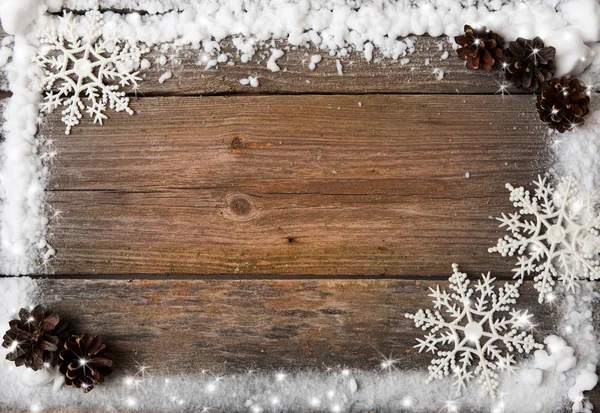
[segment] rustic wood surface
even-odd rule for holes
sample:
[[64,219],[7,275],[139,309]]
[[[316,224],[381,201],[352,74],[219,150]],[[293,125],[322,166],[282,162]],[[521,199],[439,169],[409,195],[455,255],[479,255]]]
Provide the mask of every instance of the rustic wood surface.
[[[154,374],[191,373],[204,369],[220,374],[238,373],[253,369],[264,372],[283,369],[289,371],[343,367],[378,370],[383,355],[395,357],[402,369],[424,369],[429,363],[430,355],[418,353],[413,347],[424,333],[403,315],[416,312],[419,308],[430,308],[429,288],[437,286],[435,281],[405,280],[173,280],[75,280],[61,279],[42,282],[44,301],[68,319],[74,329],[102,335],[114,353],[121,372],[135,372],[139,364],[148,365]],[[534,315],[535,335],[538,340],[556,331],[556,313],[552,304],[538,304],[533,282],[527,281],[522,288],[518,308],[528,308]],[[600,403],[600,390],[589,393],[594,404]]]
[[[236,65],[219,64],[217,68],[205,69],[206,64],[200,63],[202,52],[191,48],[181,48],[176,51],[153,50],[144,57],[152,63],[151,68],[141,72],[142,81],[137,92],[131,92],[140,96],[185,94],[202,95],[233,93],[273,93],[277,94],[296,93],[336,93],[351,94],[372,93],[493,94],[497,92],[503,80],[500,72],[469,71],[457,56],[452,46],[453,41],[446,37],[435,38],[425,36],[411,38],[415,43],[415,52],[406,56],[409,62],[403,65],[390,59],[384,59],[379,63],[366,61],[360,53],[352,53],[340,60],[343,67],[343,77],[338,74],[336,63],[337,57],[332,57],[326,52],[314,48],[308,49],[302,47],[295,50],[285,50],[285,55],[276,61],[282,71],[274,73],[267,68],[266,63],[271,53],[269,48],[258,52],[250,62],[244,64],[237,58],[233,59]],[[258,88],[240,85],[240,80],[249,76],[257,77],[260,84]],[[222,52],[237,56],[237,51],[229,41],[223,41]],[[308,68],[311,56],[316,54],[322,55],[322,60],[313,71]],[[161,84],[157,80],[167,71],[171,71],[174,77]],[[167,57],[168,63],[163,67],[157,62],[161,56]],[[288,46],[282,41],[277,47],[284,49]],[[442,59],[444,52],[448,52],[448,58]],[[444,73],[443,78],[438,79],[440,72]],[[510,93],[517,93],[516,89],[510,89]]]
[[[408,369],[427,366],[430,355],[419,355],[413,347],[424,332],[403,316],[432,306],[428,288],[436,286],[437,281],[399,280],[104,280],[52,279],[42,283],[45,303],[56,310],[68,320],[74,330],[100,334],[114,351],[117,364],[122,370],[135,369],[136,362],[149,365],[156,372],[193,372],[203,368],[216,372],[240,372],[249,369],[322,369],[326,366],[345,366],[372,370],[378,368],[383,356],[392,353],[402,367]],[[556,330],[552,305],[539,305],[532,281],[523,286],[519,306],[536,314],[536,337],[542,338]]]
[[[121,371],[134,370],[136,361],[169,373],[192,372],[204,367],[218,372],[344,366],[376,370],[383,354],[393,353],[404,368],[425,368],[430,358],[411,348],[422,334],[403,314],[431,306],[427,289],[449,275],[452,261],[473,275],[489,270],[507,278],[512,262],[486,251],[503,232],[488,218],[512,209],[503,182],[525,185],[549,167],[544,127],[538,123],[531,96],[495,96],[502,76],[466,70],[447,38],[418,37],[409,63],[369,63],[356,54],[342,60],[344,76],[337,75],[336,58],[312,49],[290,50],[277,62],[283,72],[271,73],[266,67],[266,55],[259,54],[250,63],[204,70],[199,52],[189,48],[173,51],[154,50],[145,57],[153,63],[137,90],[131,90],[136,117],[111,113],[103,128],[85,121],[66,137],[58,113],[50,116],[43,132],[57,152],[48,189],[50,241],[57,250],[56,258],[39,269],[60,275],[41,281],[45,303],[63,314],[75,329],[101,334],[115,352]],[[531,281],[527,281],[519,305],[538,315],[536,334],[539,339],[554,331],[556,313],[551,306],[539,306]],[[238,81],[251,75],[259,78],[260,88],[242,86]],[[323,60],[313,72],[306,66],[312,54],[322,54]],[[172,97],[178,95],[221,95],[253,94],[249,96]],[[160,85],[158,78],[168,70],[174,77]],[[364,279],[380,275],[412,279]],[[178,354],[172,353],[173,337],[178,336]],[[166,66],[156,63],[162,54],[169,58]],[[235,53],[230,43],[224,42],[224,51]],[[600,390],[590,396],[600,405]]]
[[546,169],[544,127],[537,122],[530,97],[393,95],[335,96],[285,96],[177,98],[145,98],[133,103],[136,116],[112,115],[103,128],[86,121],[69,136],[61,136],[60,115],[51,116],[43,133],[52,135],[57,154],[48,186],[52,220],[50,242],[58,251],[50,270],[60,274],[143,274],[382,275],[421,276],[446,274],[448,264],[458,262],[470,270],[495,270],[508,275],[509,261],[486,251],[503,232],[490,217],[512,209],[504,183],[527,184]]

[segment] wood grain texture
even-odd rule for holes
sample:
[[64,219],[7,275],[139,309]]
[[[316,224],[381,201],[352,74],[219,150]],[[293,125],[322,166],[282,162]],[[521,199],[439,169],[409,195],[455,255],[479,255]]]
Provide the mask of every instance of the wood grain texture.
[[[141,280],[128,281],[106,280],[45,280],[42,286],[45,303],[70,321],[73,328],[101,335],[114,352],[120,371],[136,371],[136,362],[151,366],[153,374],[189,373],[204,369],[223,374],[245,372],[249,369],[296,371],[306,369],[323,370],[327,365],[372,370],[378,368],[383,355],[393,354],[402,370],[423,369],[429,364],[430,355],[418,353],[414,348],[415,338],[424,335],[404,314],[430,307],[429,288],[437,286],[435,281],[394,280],[251,280],[212,281],[190,280],[157,281]],[[535,335],[538,340],[556,331],[555,312],[545,305],[539,306],[532,282],[527,281],[521,289],[520,308],[527,308],[535,314]],[[600,390],[590,393],[594,402],[600,401]]]
[[[267,68],[266,63],[271,54],[270,47],[258,52],[250,62],[243,64],[238,57],[233,59],[236,65],[219,64],[217,68],[205,69],[205,64],[199,63],[202,52],[189,47],[181,47],[171,51],[163,52],[154,50],[144,57],[152,63],[151,68],[141,72],[142,81],[137,92],[141,96],[154,94],[173,95],[205,95],[235,93],[340,93],[349,94],[372,93],[412,93],[495,94],[503,80],[500,72],[469,71],[458,57],[447,37],[434,38],[425,36],[411,38],[415,43],[415,52],[406,56],[410,61],[404,65],[390,59],[384,59],[379,63],[366,61],[360,53],[352,53],[341,59],[344,76],[339,76],[336,65],[336,58],[321,50],[301,48],[287,50],[284,56],[276,61],[282,71],[274,73]],[[241,85],[240,80],[249,76],[257,77],[261,85],[257,88]],[[232,56],[239,55],[229,40],[223,40],[221,53],[228,53]],[[320,54],[323,60],[314,71],[309,69],[310,57],[315,54]],[[161,84],[157,80],[167,71],[171,71],[174,77]],[[162,55],[168,58],[168,63],[163,67],[157,62]],[[439,80],[434,70],[444,71],[443,79]],[[281,42],[276,46],[284,50],[287,46],[286,42]],[[445,51],[449,54],[447,59],[441,59]],[[510,93],[517,93],[517,89],[511,89]]]
[[[403,315],[431,306],[428,287],[435,287],[437,281],[391,280],[239,280],[218,281],[190,280],[132,280],[73,280],[57,279],[43,281],[44,302],[70,321],[73,329],[101,334],[114,351],[117,363],[124,370],[135,367],[135,361],[152,366],[155,371],[192,372],[203,368],[225,373],[245,371],[249,368],[270,369],[298,369],[340,365],[370,370],[378,367],[382,354],[392,353],[401,360],[402,369],[420,368],[428,364],[429,357],[417,353],[413,348],[416,338],[424,333]],[[554,329],[553,311],[534,311],[537,337],[544,337]],[[537,294],[529,281],[523,289],[520,307],[538,309]],[[177,352],[172,352],[175,337]],[[449,265],[446,273],[452,273]]]
[[50,241],[57,251],[51,270],[65,274],[135,273],[317,275],[441,275],[455,260],[470,269],[489,269],[508,272],[511,263],[486,251],[502,233],[490,217],[512,209],[504,183],[526,184],[545,169],[545,129],[537,122],[530,97],[372,95],[368,96],[284,96],[185,98],[145,98],[134,102],[135,116],[115,114],[101,127],[85,122],[69,136],[62,136],[59,115],[51,116],[44,132],[52,134],[58,154],[48,186],[52,220]]

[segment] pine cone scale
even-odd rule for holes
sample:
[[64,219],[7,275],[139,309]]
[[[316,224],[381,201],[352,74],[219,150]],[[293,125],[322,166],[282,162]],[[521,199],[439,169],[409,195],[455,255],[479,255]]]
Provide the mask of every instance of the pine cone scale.
[[43,306],[36,306],[33,310],[21,309],[19,312],[19,319],[9,321],[10,328],[3,337],[2,347],[12,350],[6,355],[7,359],[14,362],[18,367],[23,365],[36,371],[44,367],[45,363],[54,361],[60,344],[64,336],[64,331],[66,327],[66,323],[60,320],[59,315],[44,310]]
[[552,79],[551,83],[543,88],[536,105],[541,120],[547,122],[550,127],[562,133],[573,128],[584,124],[584,117],[590,112],[589,108],[590,98],[587,93],[587,88],[581,85],[577,79],[570,80],[565,77]]
[[111,374],[113,365],[112,356],[107,350],[106,345],[102,343],[100,337],[85,334],[82,336],[72,336],[65,342],[64,347],[59,356],[60,359],[59,372],[65,376],[66,383],[74,387],[83,388],[83,391],[87,393],[93,389],[95,385],[103,382],[105,376]]
[[543,84],[551,80],[555,69],[553,62],[556,52],[553,47],[546,47],[541,39],[537,37],[531,40],[518,37],[516,41],[509,43],[509,47],[505,51],[503,60],[503,64],[506,80],[515,86],[529,92],[535,92],[539,90]]
[[472,70],[477,70],[482,67],[489,72],[503,54],[502,47],[502,42],[499,36],[493,32],[488,30],[484,27],[475,29],[468,25],[464,25],[464,35],[459,35],[454,38],[455,42],[461,47],[457,49],[457,53],[460,58],[466,61],[466,67]]
[[57,339],[46,339],[42,338],[40,338],[40,346],[42,350],[52,352],[56,352],[58,349],[58,344],[59,340]]

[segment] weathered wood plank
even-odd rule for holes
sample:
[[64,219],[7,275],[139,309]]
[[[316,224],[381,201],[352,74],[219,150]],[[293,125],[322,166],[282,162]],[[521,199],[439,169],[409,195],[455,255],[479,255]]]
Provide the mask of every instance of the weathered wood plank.
[[[73,329],[102,335],[114,351],[119,366],[123,369],[135,368],[135,361],[150,365],[156,371],[167,370],[173,373],[191,372],[203,368],[218,371],[240,372],[249,368],[270,369],[298,369],[340,365],[368,369],[377,368],[383,354],[392,354],[401,360],[401,367],[408,369],[425,366],[430,358],[418,355],[413,346],[423,332],[403,315],[430,306],[429,287],[435,287],[437,281],[389,280],[234,280],[229,281],[179,280],[78,280],[50,279],[42,282],[45,303],[69,320]],[[537,337],[542,337],[554,331],[553,311],[537,311],[535,320]],[[524,308],[537,308],[537,294],[528,281],[519,304]],[[176,337],[177,354],[166,358],[173,348]],[[446,273],[452,273],[449,265]]]
[[[115,353],[117,365],[120,371],[135,371],[138,363],[149,365],[154,375],[198,372],[199,368],[226,374],[245,372],[250,369],[266,372],[275,370],[300,371],[306,368],[320,370],[329,365],[369,370],[377,369],[384,355],[392,354],[398,361],[397,367],[404,370],[424,369],[430,359],[429,355],[417,353],[413,346],[422,333],[403,315],[430,306],[428,291],[438,282],[409,280],[239,280],[225,281],[175,280],[167,281],[65,280],[45,280],[42,285],[46,304],[59,312],[70,321],[73,328],[101,335]],[[547,304],[540,306],[532,282],[527,281],[522,288],[518,308],[528,308],[535,316],[535,335],[538,340],[556,331],[556,315]],[[600,392],[596,390],[590,394],[594,401],[600,401]]]
[[143,98],[133,104],[137,116],[113,115],[103,128],[85,122],[69,136],[61,136],[60,115],[52,115],[45,129],[55,136],[57,155],[49,185],[48,200],[59,216],[51,221],[51,243],[58,250],[51,269],[57,273],[153,273],[331,275],[444,275],[449,262],[457,261],[470,270],[482,266],[507,273],[510,262],[486,251],[502,233],[489,217],[512,209],[503,182],[526,184],[538,173],[544,172],[545,130],[536,120],[530,97],[458,96],[393,96],[284,96],[189,98]]
[[[191,94],[200,95],[235,93],[335,93],[355,94],[364,93],[440,93],[493,94],[497,92],[502,80],[500,72],[469,71],[458,57],[447,37],[434,38],[425,36],[411,38],[415,43],[415,52],[406,56],[409,62],[402,65],[397,61],[385,59],[378,63],[366,61],[359,53],[352,53],[340,60],[343,67],[343,76],[339,76],[336,65],[337,58],[322,50],[301,48],[288,50],[277,62],[282,71],[274,73],[267,68],[266,63],[271,53],[269,48],[259,52],[249,63],[242,63],[238,58],[234,58],[235,65],[219,64],[217,68],[205,69],[206,62],[200,63],[202,52],[185,46],[169,52],[153,51],[145,57],[154,65],[142,73],[143,79],[136,94],[143,96],[155,93],[179,95]],[[249,76],[257,77],[261,85],[257,88],[241,85],[240,80]],[[236,56],[237,52],[229,40],[224,40],[221,52]],[[319,53],[323,58],[314,71],[309,69],[310,57]],[[171,71],[174,77],[161,84],[157,80],[167,71]],[[161,56],[168,57],[168,62],[164,67],[157,63]],[[441,59],[446,51],[448,58]],[[279,48],[284,49],[287,45],[281,44]],[[438,78],[442,70],[443,77]],[[511,88],[511,93],[517,92]]]

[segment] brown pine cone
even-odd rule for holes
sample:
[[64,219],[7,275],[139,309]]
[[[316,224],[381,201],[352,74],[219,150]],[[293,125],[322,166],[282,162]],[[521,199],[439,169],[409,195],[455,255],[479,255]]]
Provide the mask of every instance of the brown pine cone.
[[56,314],[50,311],[44,311],[43,307],[38,305],[31,312],[24,308],[19,311],[19,319],[9,321],[10,329],[4,334],[2,346],[10,350],[5,359],[14,361],[17,366],[23,365],[36,371],[42,369],[47,362],[51,365],[56,364],[58,350],[64,340],[67,323]]
[[65,342],[64,347],[59,356],[59,373],[65,376],[65,383],[76,388],[82,388],[85,394],[90,391],[97,385],[103,382],[105,376],[111,374],[112,370],[113,360],[112,355],[108,352],[105,344],[102,344],[100,337],[85,334],[82,336],[72,336]]
[[532,41],[518,37],[516,41],[509,43],[508,49],[504,51],[503,66],[505,70],[505,79],[515,86],[529,92],[535,92],[544,84],[551,80],[555,70],[553,61],[556,51],[554,47],[545,47],[544,43],[539,37],[535,37]]
[[554,129],[562,133],[573,128],[584,124],[584,118],[589,112],[590,97],[588,93],[588,88],[580,84],[579,80],[575,79],[570,80],[566,77],[559,78],[554,78],[549,85],[544,86],[536,104],[541,120],[548,123],[549,127]]
[[457,51],[458,55],[467,62],[466,67],[472,70],[477,70],[481,68],[490,71],[495,64],[503,55],[502,47],[502,40],[499,35],[489,30],[485,26],[475,29],[468,25],[464,25],[465,34],[460,36],[455,37],[455,41],[461,46]]

